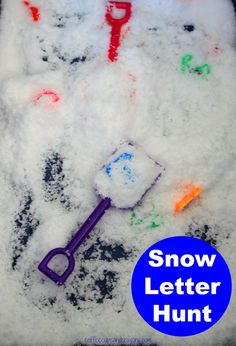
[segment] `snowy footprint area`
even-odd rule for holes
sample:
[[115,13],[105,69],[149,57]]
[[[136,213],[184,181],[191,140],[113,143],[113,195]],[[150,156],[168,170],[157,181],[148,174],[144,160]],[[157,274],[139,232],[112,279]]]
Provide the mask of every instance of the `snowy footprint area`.
[[[234,253],[236,242],[235,223],[236,118],[235,15],[231,0],[132,0],[132,17],[122,29],[118,60],[112,63],[107,58],[111,28],[105,20],[107,2],[103,0],[34,0],[27,2],[16,0],[2,0],[0,42],[0,252],[1,287],[0,346],[40,346],[69,346],[83,344],[90,336],[103,337],[149,338],[157,346],[172,345],[234,345],[236,341],[235,322],[236,295],[234,290],[229,308],[219,323],[203,334],[186,338],[173,338],[154,331],[139,316],[132,301],[130,290],[130,280],[135,263],[143,251],[154,242],[173,235],[186,235],[200,238],[217,248],[227,261],[234,281],[236,276],[236,264]],[[135,208],[128,210],[110,209],[76,254],[76,268],[64,286],[58,287],[39,272],[37,266],[49,250],[66,244],[76,230],[90,214],[100,200],[96,193],[94,180],[97,173],[114,151],[127,140],[134,143],[165,168],[165,172]],[[201,187],[203,193],[186,208],[177,214],[174,209],[176,203],[195,186]]]

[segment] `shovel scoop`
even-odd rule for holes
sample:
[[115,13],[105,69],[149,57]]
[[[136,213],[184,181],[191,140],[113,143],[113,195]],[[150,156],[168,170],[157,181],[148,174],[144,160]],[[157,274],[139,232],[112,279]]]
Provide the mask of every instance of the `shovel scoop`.
[[[131,143],[125,143],[119,149],[114,152],[97,174],[95,178],[95,188],[97,192],[102,199],[98,205],[66,246],[62,248],[55,248],[48,253],[41,262],[38,267],[39,270],[58,285],[62,285],[73,271],[75,266],[75,260],[74,255],[83,241],[89,234],[108,209],[112,206],[121,209],[132,209],[143,197],[161,176],[164,170],[163,166],[151,158],[137,146]],[[50,263],[54,257],[63,255],[67,261],[66,269],[60,274],[56,271],[50,268]]]

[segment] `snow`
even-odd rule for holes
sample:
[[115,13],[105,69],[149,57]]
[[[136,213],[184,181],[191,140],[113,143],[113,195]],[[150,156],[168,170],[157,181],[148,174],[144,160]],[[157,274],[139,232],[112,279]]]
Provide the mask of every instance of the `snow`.
[[122,144],[108,160],[107,162],[98,173],[95,178],[95,187],[97,191],[102,197],[111,199],[112,203],[115,207],[123,209],[128,208],[134,208],[152,186],[161,177],[163,170],[164,170],[160,164],[155,162],[150,158],[139,148],[132,143]]
[[[1,345],[70,346],[85,342],[85,338],[96,337],[146,338],[159,345],[222,345],[236,340],[234,310],[236,299],[234,291],[230,306],[221,321],[206,333],[193,337],[176,339],[156,332],[143,322],[135,309],[130,292],[130,280],[135,263],[143,251],[154,242],[169,236],[186,234],[204,239],[217,248],[227,261],[234,280],[236,273],[236,263],[233,255],[236,242],[235,227],[235,176],[236,162],[235,75],[235,16],[231,0],[133,0],[132,18],[123,29],[118,61],[112,64],[107,59],[111,28],[105,21],[105,0],[31,0],[32,4],[40,9],[40,20],[34,23],[28,9],[18,0],[2,0],[0,43],[0,208],[1,298],[0,331]],[[99,201],[94,188],[95,177],[110,155],[127,139],[142,149],[149,158],[165,167],[165,173],[132,211],[113,208],[109,210],[77,253],[75,270],[64,286],[58,287],[39,272],[36,266],[50,249],[65,246],[77,228],[85,221]],[[174,203],[180,199],[192,185],[199,185],[204,190],[200,197],[177,216],[174,212]],[[191,68],[181,71],[181,59],[188,54],[192,54]],[[211,73],[207,75],[197,73],[194,68],[205,64],[210,65]],[[58,102],[49,94],[39,97],[45,90],[55,92],[59,97]],[[191,33],[183,29],[186,24],[193,24],[195,28]]]

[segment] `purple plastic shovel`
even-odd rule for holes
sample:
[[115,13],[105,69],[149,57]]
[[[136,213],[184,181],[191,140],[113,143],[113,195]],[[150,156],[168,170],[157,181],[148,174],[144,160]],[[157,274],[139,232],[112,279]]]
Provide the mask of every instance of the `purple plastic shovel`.
[[[74,253],[76,252],[80,245],[90,232],[95,226],[104,214],[106,210],[110,207],[112,201],[108,198],[101,200],[101,201],[79,230],[75,234],[71,240],[65,248],[56,248],[50,251],[41,262],[37,268],[49,278],[53,280],[56,284],[60,285],[64,283],[74,269],[75,265]],[[68,261],[68,265],[66,269],[62,275],[60,275],[53,271],[48,265],[51,260],[58,255],[64,255]]]
[[[129,209],[134,207],[142,198],[163,173],[164,169],[159,163],[154,161],[133,144],[129,143],[124,145],[111,156],[107,164],[99,171],[95,180],[96,188],[103,198],[96,208],[73,237],[66,247],[62,248],[56,248],[50,251],[41,262],[38,267],[39,270],[58,285],[62,285],[73,271],[75,266],[75,262],[74,255],[83,241],[89,234],[111,205],[121,209]],[[66,258],[68,263],[64,272],[59,274],[48,266],[51,260],[58,255],[62,255]]]

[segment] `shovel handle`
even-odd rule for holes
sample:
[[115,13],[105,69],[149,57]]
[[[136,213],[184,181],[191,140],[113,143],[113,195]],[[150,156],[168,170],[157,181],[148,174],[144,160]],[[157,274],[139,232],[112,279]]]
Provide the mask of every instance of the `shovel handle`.
[[[128,22],[131,16],[131,3],[129,2],[124,2],[110,1],[107,7],[106,16],[106,20],[108,24],[112,27],[111,33],[110,44],[108,53],[108,57],[111,62],[115,62],[117,60],[118,56],[118,49],[120,45],[121,35],[121,29],[124,24]],[[126,10],[125,11],[124,16],[121,18],[114,18],[112,14],[114,14],[112,12],[114,7],[118,9]]]
[[[106,15],[106,19],[109,24],[114,27],[114,26],[118,26],[120,27],[128,22],[131,16],[131,4],[130,2],[126,2],[110,1],[107,7]],[[112,15],[112,11],[114,7],[118,9],[126,10],[125,11],[124,17],[120,18],[114,18]]]
[[[74,254],[83,241],[89,234],[107,210],[111,205],[111,200],[108,198],[104,198],[98,205],[76,233],[68,244],[65,248],[56,248],[50,251],[44,258],[39,265],[38,269],[49,278],[59,285],[63,284],[72,272],[74,270],[75,264]],[[48,265],[51,260],[58,255],[62,255],[66,257],[68,262],[68,265],[64,272],[60,275],[51,269]]]
[[[75,266],[75,260],[73,254],[68,253],[65,248],[55,248],[48,253],[41,262],[38,267],[39,270],[58,285],[62,285],[73,271]],[[48,265],[51,260],[58,255],[62,255],[66,257],[68,261],[68,265],[65,271],[60,275],[51,269]]]

